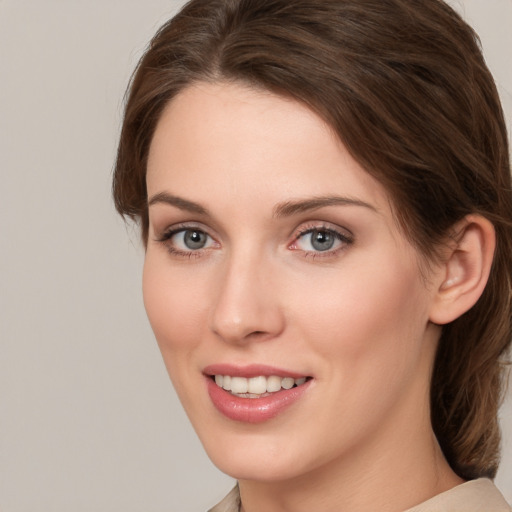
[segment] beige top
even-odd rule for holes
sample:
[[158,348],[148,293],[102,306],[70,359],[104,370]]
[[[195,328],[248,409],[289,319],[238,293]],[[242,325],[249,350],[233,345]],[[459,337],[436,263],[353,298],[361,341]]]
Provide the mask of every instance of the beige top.
[[[512,508],[507,503],[499,491],[489,479],[482,478],[476,480],[470,481],[460,485],[446,492],[440,494],[420,504],[404,512],[512,512]],[[237,485],[219,504],[212,508],[209,512],[239,512],[240,508],[240,499]]]

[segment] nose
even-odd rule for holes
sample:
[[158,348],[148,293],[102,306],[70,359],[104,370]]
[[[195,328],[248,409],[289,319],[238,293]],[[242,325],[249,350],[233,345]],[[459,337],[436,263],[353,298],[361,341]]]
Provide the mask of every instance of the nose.
[[218,286],[216,302],[213,307],[210,324],[211,330],[226,343],[244,344],[254,340],[267,340],[276,337],[283,331],[285,324],[284,312],[280,304],[279,289],[276,285],[275,272],[259,258],[258,262],[246,257],[241,257],[227,262],[216,282]]

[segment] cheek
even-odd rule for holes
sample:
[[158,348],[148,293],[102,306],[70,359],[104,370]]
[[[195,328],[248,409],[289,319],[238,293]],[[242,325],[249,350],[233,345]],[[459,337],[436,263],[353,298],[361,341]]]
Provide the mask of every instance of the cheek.
[[304,302],[296,308],[303,313],[297,317],[307,318],[312,339],[323,356],[339,360],[343,367],[348,366],[351,371],[367,371],[369,366],[380,372],[388,368],[391,375],[397,366],[403,366],[408,358],[417,356],[428,319],[426,293],[415,263],[404,263],[398,256],[387,259],[383,253],[377,261],[360,261],[343,269],[336,277],[326,276],[325,280],[317,279],[306,285],[309,293],[303,296]]
[[188,282],[185,274],[176,269],[171,270],[165,259],[152,254],[148,249],[144,265],[143,280],[143,293],[145,309],[152,328],[166,363],[168,363],[167,354],[172,355],[192,349],[201,340],[200,331],[205,322],[202,296],[205,292],[198,289],[195,283]]
[[[310,359],[318,363],[318,379],[331,403],[336,403],[338,407],[330,409],[319,407],[315,413],[319,418],[325,417],[326,425],[336,424],[338,431],[336,438],[341,442],[347,436],[357,438],[374,431],[392,412],[400,409],[394,405],[408,403],[409,393],[417,393],[419,403],[423,390],[428,388],[428,360],[425,356],[426,303],[424,289],[414,266],[394,265],[381,259],[380,263],[363,272],[341,272],[335,280],[310,282],[308,299],[301,304],[302,331],[308,333]],[[320,288],[326,300],[319,302],[315,298],[321,295]],[[306,309],[308,321],[304,321]]]

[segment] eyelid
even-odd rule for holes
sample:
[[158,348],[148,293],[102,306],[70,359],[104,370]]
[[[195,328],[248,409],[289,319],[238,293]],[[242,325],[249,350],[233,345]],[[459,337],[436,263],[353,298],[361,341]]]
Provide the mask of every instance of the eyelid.
[[[314,257],[331,257],[345,249],[354,242],[354,236],[348,229],[325,221],[311,221],[302,224],[296,228],[291,236],[292,240],[287,244],[287,248],[301,253],[305,256]],[[198,257],[202,256],[204,252],[219,248],[220,244],[217,240],[215,236],[211,234],[210,229],[199,222],[182,222],[165,227],[159,234],[155,233],[155,241],[164,245],[171,254],[180,257]],[[315,231],[325,231],[333,234],[339,243],[337,247],[323,251],[317,250],[307,250],[297,247],[298,240],[306,235]],[[171,238],[181,232],[195,230],[200,231],[208,236],[214,243],[207,247],[196,249],[183,250],[174,246],[170,243]]]
[[[205,227],[200,223],[194,222],[184,222],[182,223],[174,224],[163,230],[160,234],[156,234],[155,239],[156,242],[162,244],[171,255],[179,257],[189,258],[202,256],[205,252],[220,246],[220,245],[216,239],[210,232],[210,230]],[[174,246],[170,243],[172,238],[176,235],[186,231],[199,231],[205,234],[214,243],[210,246],[194,250],[195,249],[181,249]]]
[[[312,221],[302,225],[294,231],[292,242],[288,246],[288,248],[302,253],[306,256],[317,258],[320,257],[331,257],[335,255],[340,251],[345,249],[354,242],[354,235],[346,228],[340,227],[324,221]],[[316,231],[324,231],[332,233],[341,242],[341,246],[323,251],[307,250],[296,247],[298,240],[308,234]]]
[[169,239],[170,237],[179,232],[189,230],[195,230],[203,232],[209,236],[213,239],[216,238],[210,234],[210,230],[200,222],[180,222],[175,224],[170,225],[161,230],[155,230],[155,241],[162,242]]

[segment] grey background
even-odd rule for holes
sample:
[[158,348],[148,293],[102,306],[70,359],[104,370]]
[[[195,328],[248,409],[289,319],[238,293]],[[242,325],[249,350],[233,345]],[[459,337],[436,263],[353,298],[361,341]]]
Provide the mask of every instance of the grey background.
[[[0,0],[0,465],[0,511],[5,512],[200,511],[215,503],[232,486],[232,480],[218,472],[206,458],[174,395],[143,310],[140,281],[143,255],[135,229],[126,227],[114,212],[110,196],[110,180],[122,109],[122,97],[132,69],[151,35],[184,2],[167,0],[88,0]],[[510,126],[512,119],[512,0],[459,0],[455,3],[481,35],[486,57],[498,83]],[[512,401],[510,397],[501,412],[504,435],[504,459],[497,482],[508,500],[512,502]]]

